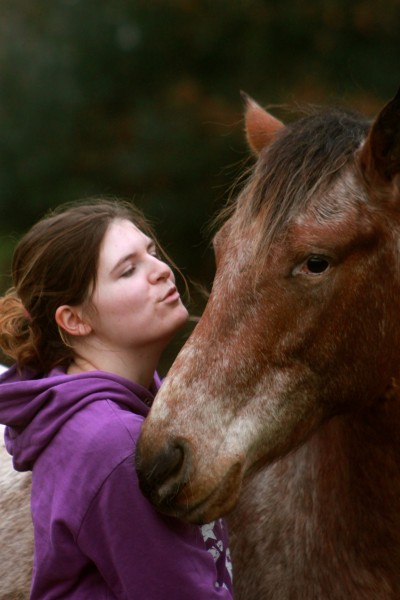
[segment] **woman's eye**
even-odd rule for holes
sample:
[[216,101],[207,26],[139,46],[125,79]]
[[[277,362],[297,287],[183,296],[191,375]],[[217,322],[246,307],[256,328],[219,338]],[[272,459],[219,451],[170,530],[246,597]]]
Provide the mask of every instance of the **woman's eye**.
[[122,273],[121,276],[123,278],[127,278],[131,276],[134,272],[135,270],[133,266]]
[[159,251],[157,246],[153,243],[152,243],[148,246],[147,251],[147,253],[152,256],[156,258],[159,258]]
[[308,275],[318,275],[323,273],[328,270],[330,266],[330,262],[327,258],[320,256],[310,256],[300,267],[297,272]]

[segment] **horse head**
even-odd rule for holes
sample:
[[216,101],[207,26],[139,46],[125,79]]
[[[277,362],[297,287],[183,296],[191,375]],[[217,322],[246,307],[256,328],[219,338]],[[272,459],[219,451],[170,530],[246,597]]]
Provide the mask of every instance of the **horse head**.
[[137,467],[142,490],[158,509],[194,522],[206,522],[227,513],[236,504],[244,476],[300,446],[322,423],[339,414],[360,411],[389,397],[398,386],[400,374],[397,353],[400,342],[399,312],[400,306],[400,92],[378,115],[372,124],[358,115],[337,111],[320,111],[285,125],[247,97],[246,102],[246,135],[257,159],[252,173],[214,239],[216,273],[211,294],[203,316],[171,368],[144,425],[137,450]]

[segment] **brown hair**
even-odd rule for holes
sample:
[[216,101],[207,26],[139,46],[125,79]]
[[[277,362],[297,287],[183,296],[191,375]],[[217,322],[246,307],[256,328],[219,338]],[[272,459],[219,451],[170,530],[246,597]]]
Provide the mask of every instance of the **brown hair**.
[[58,364],[67,363],[72,359],[73,352],[60,333],[55,320],[56,309],[62,304],[77,305],[90,301],[91,292],[95,286],[100,247],[108,226],[115,219],[127,219],[156,242],[153,230],[139,209],[127,202],[117,200],[93,199],[60,206],[40,220],[24,235],[15,248],[12,263],[12,287],[0,300],[0,349],[20,367],[29,365],[47,371]]

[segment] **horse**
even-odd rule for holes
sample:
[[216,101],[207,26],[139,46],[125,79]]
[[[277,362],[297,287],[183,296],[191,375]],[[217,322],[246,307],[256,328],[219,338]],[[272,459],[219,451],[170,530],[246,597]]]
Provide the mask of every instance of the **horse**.
[[[29,597],[33,558],[33,528],[30,509],[31,473],[18,473],[13,469],[11,458],[4,445],[4,426],[0,424],[0,434],[1,438],[0,447],[0,600],[27,600]],[[0,374],[5,368],[0,365]]]
[[193,523],[203,523],[226,515],[231,535],[235,598],[242,600],[398,600],[400,594],[400,91],[371,121],[348,109],[323,108],[306,112],[286,124],[248,97],[246,101],[245,119],[247,140],[257,160],[236,198],[224,209],[213,243],[216,261],[215,279],[204,313],[174,362],[144,424],[137,448],[136,462],[141,489],[158,510]]

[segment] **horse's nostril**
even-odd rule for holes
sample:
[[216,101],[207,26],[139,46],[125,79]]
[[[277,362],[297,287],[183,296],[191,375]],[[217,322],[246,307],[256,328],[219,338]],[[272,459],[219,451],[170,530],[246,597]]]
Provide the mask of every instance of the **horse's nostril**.
[[178,474],[181,467],[184,461],[184,448],[180,445],[174,445],[165,450],[163,453],[159,455],[157,462],[153,471],[153,475],[156,483],[160,486],[168,480]]
[[179,491],[179,490],[186,481],[189,468],[189,459],[190,453],[188,447],[182,442],[174,441],[173,443],[169,443],[161,452],[148,458],[141,452],[141,446],[139,444],[136,456],[136,465],[141,491],[147,497],[157,506],[169,504]]

